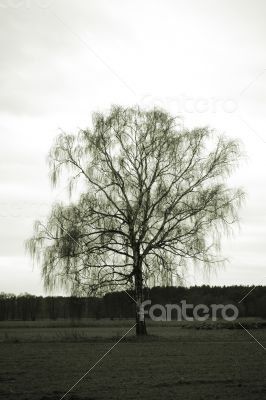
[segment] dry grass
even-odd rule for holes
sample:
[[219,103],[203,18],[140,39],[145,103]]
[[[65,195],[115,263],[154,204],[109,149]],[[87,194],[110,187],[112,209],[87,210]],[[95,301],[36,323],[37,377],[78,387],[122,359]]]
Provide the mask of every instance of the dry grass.
[[[265,397],[266,389],[265,375],[266,365],[265,351],[242,330],[193,330],[169,328],[157,328],[157,333],[164,332],[164,336],[157,335],[141,340],[130,338],[125,342],[119,343],[108,356],[89,373],[67,400],[86,400],[121,399],[126,400],[145,399],[149,400],[164,399],[201,400],[225,399],[260,400]],[[80,340],[80,336],[74,337],[72,341],[58,341],[42,343],[0,343],[0,399],[11,400],[59,400],[63,393],[107,351],[113,343],[114,338],[101,336],[96,339],[91,338],[88,342]],[[266,339],[266,330],[257,330],[252,333],[265,345]]]

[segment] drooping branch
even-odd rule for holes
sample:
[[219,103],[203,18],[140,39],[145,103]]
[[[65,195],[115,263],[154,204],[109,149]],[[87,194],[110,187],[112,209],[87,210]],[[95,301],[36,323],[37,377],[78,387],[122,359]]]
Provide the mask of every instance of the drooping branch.
[[192,130],[178,130],[174,118],[166,112],[158,109],[144,111],[137,107],[133,108],[112,107],[110,114],[104,115],[99,113],[94,115],[92,128],[81,130],[76,136],[62,133],[58,136],[49,156],[52,183],[56,185],[66,171],[70,176],[70,194],[74,186],[80,182],[83,193],[77,203],[66,206],[61,204],[54,207],[45,225],[36,223],[34,237],[26,244],[32,255],[41,261],[45,285],[50,288],[57,284],[68,286],[72,291],[106,290],[115,287],[125,288],[132,283],[138,264],[142,270],[143,279],[148,283],[154,280],[172,282],[173,276],[181,277],[181,269],[189,259],[209,266],[220,259],[215,255],[219,247],[221,232],[226,232],[237,219],[237,211],[243,197],[243,190],[230,188],[226,184],[226,179],[238,164],[240,153],[239,142],[218,136],[207,128],[196,128]]

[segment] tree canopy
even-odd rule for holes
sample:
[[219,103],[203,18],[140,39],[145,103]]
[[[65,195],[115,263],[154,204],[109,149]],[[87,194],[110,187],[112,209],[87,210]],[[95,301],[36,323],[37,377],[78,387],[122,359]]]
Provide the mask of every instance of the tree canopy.
[[226,180],[238,164],[241,155],[239,142],[216,134],[210,128],[178,129],[175,118],[162,109],[143,110],[138,107],[126,108],[115,106],[107,113],[94,113],[91,128],[81,130],[75,135],[64,133],[58,135],[49,155],[52,184],[56,185],[65,171],[70,175],[69,188],[71,193],[79,183],[83,191],[78,201],[67,204],[55,204],[45,224],[36,221],[34,235],[26,244],[32,256],[40,260],[45,286],[52,289],[58,285],[66,287],[73,293],[102,293],[109,290],[133,287],[139,279],[140,285],[171,284],[174,276],[180,277],[182,268],[190,259],[207,266],[216,265],[221,233],[228,230],[237,219],[237,212],[243,196],[242,189],[228,187]]

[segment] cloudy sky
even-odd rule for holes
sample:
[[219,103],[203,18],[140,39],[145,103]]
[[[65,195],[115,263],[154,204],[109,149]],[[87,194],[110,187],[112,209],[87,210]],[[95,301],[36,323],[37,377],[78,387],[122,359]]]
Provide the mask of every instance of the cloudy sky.
[[49,183],[46,159],[47,153],[60,129],[73,133],[89,125],[92,111],[109,109],[110,104],[160,106],[181,117],[180,122],[188,127],[209,125],[219,132],[242,140],[247,157],[230,183],[245,187],[247,194],[246,202],[241,212],[241,226],[230,239],[223,238],[222,254],[231,260],[224,269],[206,276],[191,269],[187,277],[187,284],[266,284],[266,178],[265,159],[266,147],[265,116],[266,62],[265,44],[266,30],[266,3],[262,0],[225,0],[221,1],[207,0],[141,0],[74,0],[0,0],[0,192],[0,292],[44,294],[38,268],[34,268],[30,259],[25,253],[24,242],[31,234],[34,220],[44,218],[53,202],[65,198],[63,187],[52,190]]

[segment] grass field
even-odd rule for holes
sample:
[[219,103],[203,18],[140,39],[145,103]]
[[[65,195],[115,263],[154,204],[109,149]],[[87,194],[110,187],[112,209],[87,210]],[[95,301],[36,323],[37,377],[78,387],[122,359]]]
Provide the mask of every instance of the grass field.
[[[180,399],[185,400],[230,399],[266,399],[266,351],[242,329],[181,329],[174,323],[170,324],[154,323],[149,326],[149,336],[141,340],[134,337],[133,331],[91,370],[88,374],[66,398],[74,400],[131,399]],[[95,321],[88,327],[77,322],[73,328],[67,323],[55,322],[48,324],[40,321],[36,323],[0,323],[0,399],[15,400],[47,400],[60,399],[63,395],[132,325],[135,321]],[[266,329],[248,330],[266,348]]]

